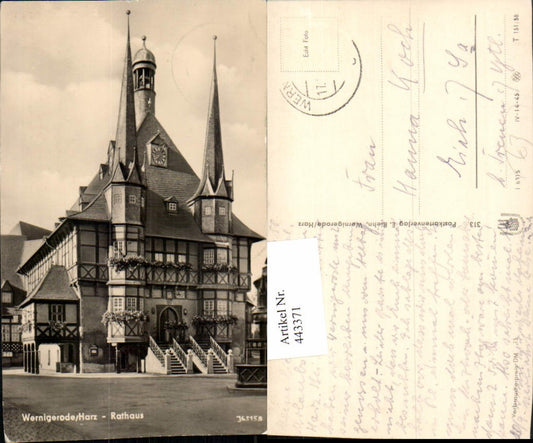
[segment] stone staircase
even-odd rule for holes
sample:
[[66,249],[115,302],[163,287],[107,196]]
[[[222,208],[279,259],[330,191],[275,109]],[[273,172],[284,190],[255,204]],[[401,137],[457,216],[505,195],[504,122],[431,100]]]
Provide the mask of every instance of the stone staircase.
[[166,354],[167,349],[171,349],[171,354],[170,352],[171,360],[171,374],[173,375],[186,374],[186,369],[183,365],[178,359],[173,351],[172,352],[171,345],[168,343],[158,343],[158,345],[164,354],[165,352]]
[[[214,352],[213,354],[213,373],[216,374],[224,374],[228,373],[227,369],[225,367],[220,361],[216,354]],[[203,350],[207,353],[210,348],[211,348],[210,339],[208,338],[197,338],[196,340],[197,342]]]

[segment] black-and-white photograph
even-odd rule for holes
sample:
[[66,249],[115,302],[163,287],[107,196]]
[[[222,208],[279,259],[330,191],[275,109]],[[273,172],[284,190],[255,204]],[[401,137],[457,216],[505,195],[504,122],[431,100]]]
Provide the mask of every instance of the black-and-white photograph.
[[126,2],[5,2],[1,8],[1,247],[3,419],[6,438],[12,441],[49,441],[192,435],[259,434],[267,430],[266,320],[266,6],[264,1],[162,1]]

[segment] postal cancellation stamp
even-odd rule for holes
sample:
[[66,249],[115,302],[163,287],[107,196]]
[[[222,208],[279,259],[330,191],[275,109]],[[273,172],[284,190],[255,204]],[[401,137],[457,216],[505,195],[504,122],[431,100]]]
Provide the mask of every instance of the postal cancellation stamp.
[[281,19],[280,36],[280,69],[284,79],[280,88],[281,96],[295,109],[305,114],[313,116],[324,116],[332,114],[344,108],[355,95],[360,84],[362,73],[362,64],[359,50],[355,41],[344,38],[339,38],[337,18],[328,18],[289,17]]

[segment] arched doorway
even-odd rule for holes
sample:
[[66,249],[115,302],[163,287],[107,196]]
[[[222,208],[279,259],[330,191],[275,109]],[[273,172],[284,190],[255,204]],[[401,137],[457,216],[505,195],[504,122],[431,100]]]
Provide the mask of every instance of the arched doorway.
[[165,307],[161,312],[159,318],[159,338],[160,342],[166,343],[170,343],[172,340],[172,338],[177,338],[177,330],[176,325],[182,320],[174,308],[170,307]]

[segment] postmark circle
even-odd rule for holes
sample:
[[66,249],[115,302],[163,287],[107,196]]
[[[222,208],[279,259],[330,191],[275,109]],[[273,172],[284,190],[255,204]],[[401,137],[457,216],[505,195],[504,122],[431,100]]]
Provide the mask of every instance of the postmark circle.
[[295,109],[310,116],[326,116],[337,112],[346,106],[355,95],[361,82],[362,74],[362,63],[359,50],[355,42],[351,40],[349,52],[343,59],[343,63],[336,72],[309,72],[293,74],[281,85],[280,92],[285,101]]

